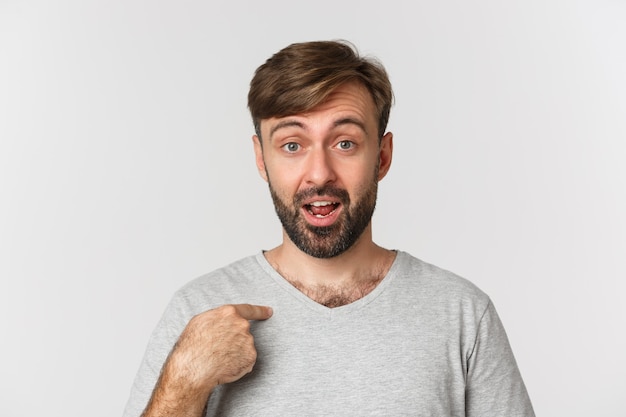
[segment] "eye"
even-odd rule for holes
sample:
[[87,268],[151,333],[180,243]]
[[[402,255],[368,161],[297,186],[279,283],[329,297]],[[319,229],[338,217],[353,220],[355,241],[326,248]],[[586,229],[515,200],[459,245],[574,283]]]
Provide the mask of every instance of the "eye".
[[347,140],[342,140],[344,141],[340,141],[337,145],[338,148],[342,150],[348,150],[353,148],[354,146],[354,142]]
[[291,142],[284,144],[282,147],[284,150],[290,153],[292,153],[296,152],[300,149],[300,145],[298,143],[292,142]]

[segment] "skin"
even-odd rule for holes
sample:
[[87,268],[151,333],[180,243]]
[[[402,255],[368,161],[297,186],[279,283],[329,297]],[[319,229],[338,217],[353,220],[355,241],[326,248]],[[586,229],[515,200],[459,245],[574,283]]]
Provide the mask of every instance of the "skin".
[[200,314],[192,318],[184,330],[166,362],[151,398],[142,416],[147,417],[167,416],[188,417],[198,417],[202,415],[204,408],[213,389],[219,385],[238,380],[252,370],[257,356],[253,338],[249,331],[250,327],[250,320],[265,320],[271,317],[273,311],[268,307],[245,304],[238,305],[226,305]]
[[[325,102],[308,113],[280,118],[271,118],[261,122],[261,137],[253,136],[257,168],[262,178],[270,183],[278,197],[285,202],[291,202],[297,192],[313,187],[332,185],[347,190],[352,201],[358,200],[357,196],[374,181],[382,180],[390,168],[393,148],[392,133],[385,134],[379,143],[377,136],[378,128],[375,106],[369,93],[361,84],[352,83],[338,87]],[[365,281],[372,281],[372,271],[382,271],[384,275],[395,255],[373,243],[371,221],[356,243],[341,255],[326,259],[321,259],[310,256],[300,250],[283,230],[283,244],[264,253],[269,262],[288,280],[297,280],[299,290],[309,294],[315,294],[318,288],[332,288],[349,293],[351,288],[360,288]],[[376,164],[378,168],[377,178],[373,178]],[[353,142],[347,150],[344,141]],[[317,200],[328,200],[332,198],[321,196]],[[338,207],[338,212],[346,208]]]
[[[274,192],[286,204],[291,204],[298,191],[329,185],[346,190],[352,202],[357,202],[360,194],[374,183],[382,180],[389,170],[392,154],[392,134],[388,133],[379,141],[377,119],[374,104],[367,90],[359,84],[352,83],[338,87],[324,103],[307,113],[281,118],[261,120],[262,145],[259,137],[253,136],[257,167],[261,176],[270,183]],[[271,307],[243,304],[223,306],[201,313],[190,320],[166,361],[143,417],[169,416],[200,417],[212,392],[218,385],[237,381],[253,369],[257,355],[250,329],[250,320],[268,320],[272,314]],[[271,264],[300,290],[318,302],[335,297],[339,306],[359,299],[374,289],[390,267],[396,254],[373,243],[371,221],[355,243],[340,255],[329,258],[316,258],[301,251],[283,230],[283,244],[264,253]],[[347,208],[340,203],[333,214],[321,219],[307,214],[305,208],[300,207],[304,221],[318,225],[333,224]],[[306,200],[330,200],[331,196],[316,196]]]

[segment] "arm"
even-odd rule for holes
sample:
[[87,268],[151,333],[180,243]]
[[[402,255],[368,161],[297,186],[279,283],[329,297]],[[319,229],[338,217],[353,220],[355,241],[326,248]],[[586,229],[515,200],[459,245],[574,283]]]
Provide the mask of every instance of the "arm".
[[256,352],[253,338],[249,331],[249,320],[265,320],[272,316],[271,308],[266,307],[244,304],[223,306],[200,314],[191,319],[180,336],[165,363],[147,406],[141,417],[162,417],[166,416],[195,417],[201,416],[210,395],[216,386],[238,380],[251,371],[256,360]]
[[504,329],[495,309],[490,301],[481,319],[476,336],[475,346],[468,360],[468,370],[466,388],[466,415],[470,417],[479,416],[534,417],[535,414]]

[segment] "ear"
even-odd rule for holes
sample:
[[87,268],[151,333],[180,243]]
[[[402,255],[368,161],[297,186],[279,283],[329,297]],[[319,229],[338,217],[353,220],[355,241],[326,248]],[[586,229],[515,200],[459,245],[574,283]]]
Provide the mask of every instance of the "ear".
[[392,160],[393,148],[393,135],[391,132],[387,132],[383,137],[381,141],[379,152],[379,170],[378,181],[382,180],[386,175],[390,168]]
[[261,139],[256,134],[252,138],[254,146],[255,158],[258,171],[261,177],[266,181],[268,181],[266,167],[265,169],[265,164],[263,156],[263,149],[261,143]]

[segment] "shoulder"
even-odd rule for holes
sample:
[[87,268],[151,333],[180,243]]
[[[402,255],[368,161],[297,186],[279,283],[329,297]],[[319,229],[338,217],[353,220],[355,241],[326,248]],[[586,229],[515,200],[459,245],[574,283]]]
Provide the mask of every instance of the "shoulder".
[[186,294],[204,290],[208,287],[212,288],[247,285],[255,281],[255,278],[263,271],[257,260],[257,255],[253,255],[238,260],[220,268],[202,275],[190,281],[178,290],[178,294]]
[[444,306],[448,309],[455,306],[467,311],[469,308],[479,315],[485,311],[490,302],[489,296],[471,281],[453,272],[421,260],[405,252],[398,251],[398,258],[397,279],[401,282],[403,287],[415,297],[425,300],[429,300],[429,304]]
[[448,270],[426,262],[419,259],[408,253],[399,251],[398,253],[399,263],[398,273],[417,281],[421,285],[437,287],[442,287],[448,290],[453,290],[471,294],[478,297],[487,296],[484,292],[471,281]]
[[170,303],[170,308],[187,311],[187,316],[192,316],[200,312],[226,304],[249,302],[262,288],[267,287],[271,279],[259,259],[261,253],[243,258],[223,267],[193,279],[175,292]]

